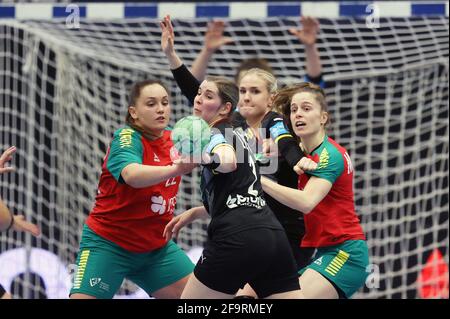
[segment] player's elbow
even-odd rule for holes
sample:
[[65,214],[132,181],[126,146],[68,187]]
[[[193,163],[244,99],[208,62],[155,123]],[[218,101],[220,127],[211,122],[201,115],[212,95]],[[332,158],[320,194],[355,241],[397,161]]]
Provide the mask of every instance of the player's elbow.
[[230,149],[224,148],[221,149],[219,155],[220,159],[220,163],[219,167],[215,170],[222,173],[227,173],[235,171],[237,168],[237,159],[234,152],[230,151]]
[[237,168],[237,164],[234,160],[234,162],[226,163],[222,163],[218,169],[216,170],[222,173],[229,173],[235,171]]
[[313,210],[317,205],[317,204],[311,201],[307,201],[298,209],[304,214],[308,214],[313,211]]
[[141,177],[134,164],[130,164],[123,169],[121,173],[121,176],[124,182],[129,186],[135,188],[139,188],[143,187],[141,180],[142,180]]

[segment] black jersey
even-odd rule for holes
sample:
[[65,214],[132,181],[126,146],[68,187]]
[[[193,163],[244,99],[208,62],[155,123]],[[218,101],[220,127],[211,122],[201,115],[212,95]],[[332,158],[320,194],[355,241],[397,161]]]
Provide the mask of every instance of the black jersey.
[[207,150],[210,154],[214,153],[214,149],[222,145],[234,148],[237,159],[237,170],[227,173],[218,173],[208,167],[203,167],[201,181],[202,199],[204,205],[211,217],[211,222],[209,226],[209,233],[218,236],[223,236],[247,229],[265,227],[277,229],[281,229],[280,225],[266,204],[261,186],[258,167],[252,154],[249,150],[244,134],[242,130],[233,130],[230,124],[221,122],[213,130],[210,144]]
[[[279,149],[278,166],[277,170],[273,173],[265,175],[281,185],[295,189],[298,189],[298,176],[293,169],[293,166],[304,156],[296,140],[292,136],[287,127],[282,116],[275,112],[271,111],[266,114],[262,121],[261,128],[261,137],[266,138],[272,138],[277,144]],[[284,228],[290,241],[296,241],[301,240],[305,232],[304,221],[303,214],[279,202],[269,195],[264,195],[268,205],[274,213]],[[282,141],[289,145],[280,145]],[[281,151],[282,146],[286,150]],[[272,163],[267,163],[263,165],[269,165]]]
[[[283,138],[284,142],[288,140],[290,144],[286,143],[284,152],[290,156],[281,156],[278,159],[278,169],[276,173],[269,176],[280,184],[286,186],[293,188],[297,188],[297,175],[292,168],[300,159],[303,155],[299,147],[294,138],[291,135],[290,138]],[[265,193],[263,196],[267,199],[267,203],[283,226],[290,240],[296,241],[302,238],[304,231],[303,215],[280,203]],[[179,68],[171,70],[175,80],[184,95],[189,101],[193,105],[195,97],[198,93],[200,84],[183,63]],[[247,154],[250,148],[252,155],[262,153],[262,146],[245,121],[239,113],[235,112],[232,117],[232,124],[236,131],[246,142],[248,147],[244,154]],[[280,133],[285,132],[279,128],[279,124],[280,115],[275,112],[268,112],[262,121],[266,132]],[[206,186],[204,195],[204,206],[209,210],[210,202],[215,202],[215,199],[211,197]],[[223,199],[216,201],[219,215],[221,209],[225,209],[226,205],[220,206],[219,203],[226,204],[226,200]],[[214,173],[204,169],[205,180],[211,181]],[[214,181],[226,183],[230,187],[229,181],[222,176]],[[236,175],[239,170],[239,166],[233,175],[241,178],[241,175]],[[216,212],[215,207],[211,207],[211,211]],[[290,158],[290,163],[285,160],[286,157]],[[220,196],[217,190],[214,196]],[[226,141],[233,146],[233,141]],[[221,130],[225,130],[225,126],[222,126]],[[237,149],[237,155],[241,154]],[[261,187],[258,180],[259,189]]]

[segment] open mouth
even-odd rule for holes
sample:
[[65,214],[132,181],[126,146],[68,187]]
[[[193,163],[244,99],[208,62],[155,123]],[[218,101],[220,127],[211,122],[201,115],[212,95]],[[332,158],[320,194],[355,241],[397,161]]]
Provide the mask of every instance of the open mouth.
[[306,123],[302,121],[298,121],[296,122],[295,123],[295,127],[300,128],[298,127],[303,127],[307,124]]
[[158,117],[155,119],[158,121],[163,121],[166,119],[162,116]]

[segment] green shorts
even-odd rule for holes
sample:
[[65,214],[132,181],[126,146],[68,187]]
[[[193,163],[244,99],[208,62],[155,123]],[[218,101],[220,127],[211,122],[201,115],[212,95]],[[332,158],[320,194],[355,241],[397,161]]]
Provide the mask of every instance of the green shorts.
[[80,246],[76,263],[78,268],[75,274],[72,288],[69,294],[80,293],[90,295],[101,299],[112,298],[121,285],[125,277],[140,287],[150,295],[156,291],[172,284],[193,272],[194,265],[186,254],[173,241],[169,241],[164,247],[147,253],[134,253],[126,250],[114,243],[103,238],[92,231],[88,226],[84,225]]
[[313,262],[299,271],[300,276],[306,269],[312,269],[318,272],[325,277],[340,289],[345,295],[345,297],[349,298],[364,285],[366,279],[369,274],[367,267],[369,264],[368,248],[365,240],[348,240],[341,244],[333,246],[318,248]]

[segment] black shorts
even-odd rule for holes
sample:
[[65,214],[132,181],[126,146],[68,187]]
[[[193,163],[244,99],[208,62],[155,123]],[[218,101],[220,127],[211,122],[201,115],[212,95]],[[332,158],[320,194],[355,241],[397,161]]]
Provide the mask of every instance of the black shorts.
[[3,286],[0,284],[0,299],[3,297],[6,292]]
[[309,247],[300,247],[300,243],[298,240],[294,241],[290,240],[290,245],[295,259],[297,264],[297,269],[300,270],[307,266],[308,265],[312,262],[312,257],[315,251],[315,248]]
[[234,294],[248,282],[261,299],[270,295],[299,289],[299,282],[296,265],[285,231],[265,228],[247,230],[232,234],[222,239],[207,240],[202,255],[193,271],[198,280],[211,289],[228,294]]

